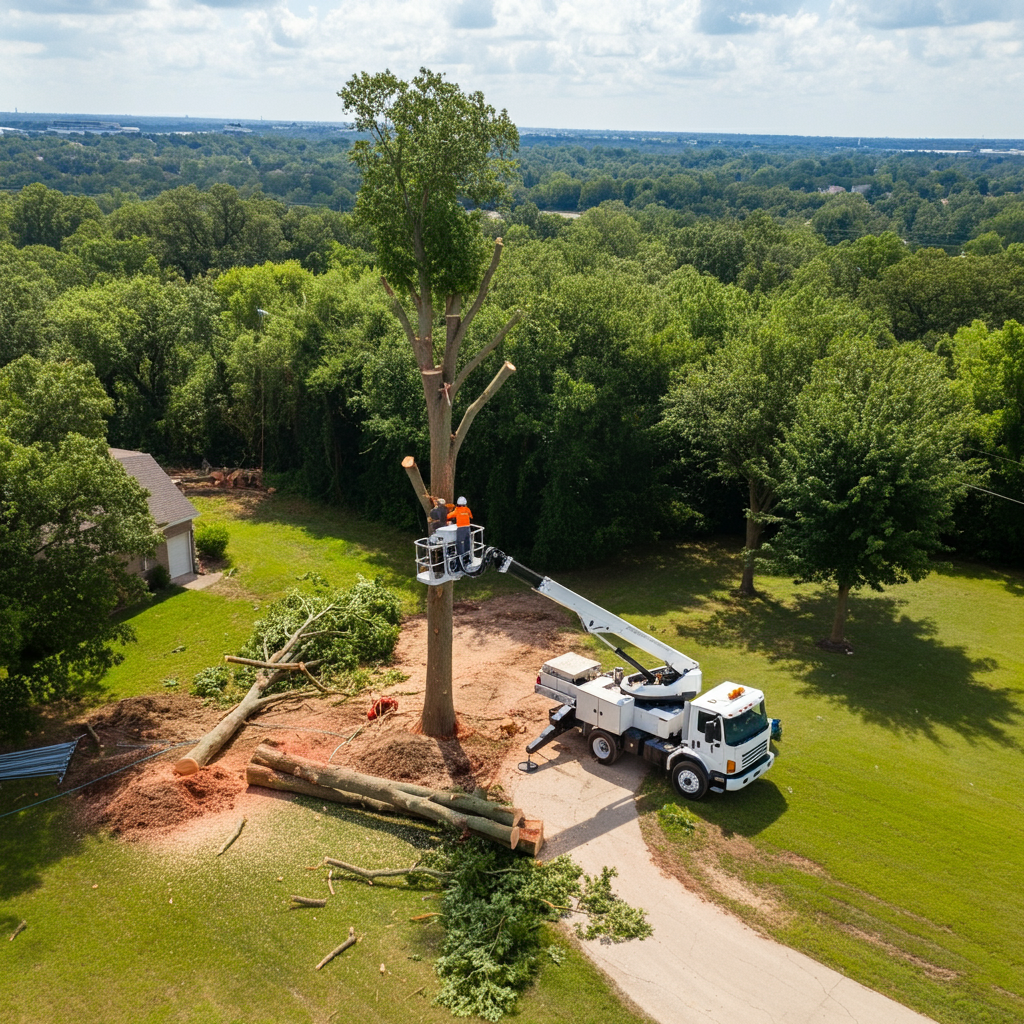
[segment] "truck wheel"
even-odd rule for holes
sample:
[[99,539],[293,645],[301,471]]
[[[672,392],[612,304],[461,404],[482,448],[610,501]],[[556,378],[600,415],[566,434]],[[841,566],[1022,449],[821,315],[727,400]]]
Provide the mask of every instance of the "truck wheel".
[[671,772],[673,786],[680,795],[691,800],[701,800],[706,793],[708,788],[708,777],[702,766],[693,761],[685,760],[673,768]]
[[605,731],[595,730],[590,734],[589,741],[591,752],[601,765],[611,765],[618,759],[620,752],[616,739]]

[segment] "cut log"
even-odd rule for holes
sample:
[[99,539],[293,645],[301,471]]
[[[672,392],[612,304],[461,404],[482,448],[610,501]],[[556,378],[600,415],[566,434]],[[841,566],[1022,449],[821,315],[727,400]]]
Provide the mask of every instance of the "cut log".
[[249,785],[255,785],[279,791],[291,792],[345,805],[356,806],[379,813],[395,814],[397,809],[392,805],[367,797],[349,793],[307,782],[294,776],[260,765],[249,763],[246,768],[246,780]]
[[252,757],[252,762],[319,785],[394,804],[389,795],[395,791],[426,799],[436,804],[476,816],[489,818],[501,824],[512,826],[519,824],[525,816],[520,808],[502,806],[469,794],[447,792],[413,784],[372,776],[335,766],[327,765],[281,751],[264,742],[258,746]]
[[520,829],[519,842],[517,849],[534,857],[538,856],[544,844],[543,820],[537,819],[526,819]]
[[440,822],[444,821],[458,829],[466,830],[515,849],[518,843],[520,830],[517,826],[507,826],[483,817],[464,814],[453,809],[436,804],[430,800],[400,791],[396,790],[392,792],[391,800],[396,806],[401,807],[420,817]]

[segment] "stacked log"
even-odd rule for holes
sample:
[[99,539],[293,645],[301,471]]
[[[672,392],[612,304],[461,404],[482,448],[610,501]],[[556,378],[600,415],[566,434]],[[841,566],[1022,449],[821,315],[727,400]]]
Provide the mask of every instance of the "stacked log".
[[348,769],[324,764],[285,752],[265,742],[257,748],[247,769],[247,783],[313,796],[323,800],[364,807],[369,810],[402,814],[436,822],[446,822],[461,830],[484,837],[513,849],[520,848],[535,857],[543,843],[543,822],[531,820],[527,834],[520,832],[525,816],[520,808],[500,805],[476,795],[446,791],[368,775]]

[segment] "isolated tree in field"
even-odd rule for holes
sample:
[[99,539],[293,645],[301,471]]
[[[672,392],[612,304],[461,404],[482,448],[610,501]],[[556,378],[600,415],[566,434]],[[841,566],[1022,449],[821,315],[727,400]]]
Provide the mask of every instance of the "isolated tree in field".
[[[480,395],[467,407],[456,400],[467,378],[500,343],[519,316],[514,316],[468,360],[459,360],[469,327],[482,305],[502,254],[502,241],[497,239],[489,264],[477,214],[467,212],[462,201],[477,205],[503,200],[514,166],[511,157],[518,146],[518,132],[504,110],[498,115],[479,91],[468,95],[440,75],[423,68],[411,82],[402,81],[389,72],[354,75],[339,94],[357,129],[370,137],[355,142],[351,156],[364,175],[356,210],[372,227],[383,284],[412,347],[420,371],[430,433],[430,493],[453,501],[457,456],[475,416],[515,369],[507,361]],[[456,727],[451,681],[452,619],[452,584],[427,588],[428,660],[422,730],[430,736],[451,736]],[[439,339],[435,339],[435,310],[445,316]],[[452,431],[453,409],[464,408],[458,427]],[[416,490],[425,510],[429,508],[422,486]],[[463,315],[463,299],[475,294],[472,304]],[[410,316],[400,297],[412,304]]]
[[810,380],[798,398],[795,417],[781,450],[778,483],[783,524],[771,548],[784,566],[796,574],[798,582],[833,582],[838,589],[833,628],[825,646],[848,650],[844,634],[849,591],[867,585],[873,589],[923,578],[931,569],[930,555],[944,548],[941,539],[967,471],[959,453],[968,419],[953,383],[946,377],[943,361],[913,344],[882,351],[865,342],[851,342],[815,365]]
[[732,335],[700,366],[691,367],[672,387],[666,399],[664,419],[671,432],[693,450],[712,460],[721,478],[743,480],[747,486],[746,536],[740,594],[754,595],[754,565],[766,519],[772,512],[778,499],[776,484],[780,447],[785,430],[795,414],[797,396],[809,376],[815,359],[824,353],[821,341],[789,331],[780,320],[763,324],[748,323],[740,332]]

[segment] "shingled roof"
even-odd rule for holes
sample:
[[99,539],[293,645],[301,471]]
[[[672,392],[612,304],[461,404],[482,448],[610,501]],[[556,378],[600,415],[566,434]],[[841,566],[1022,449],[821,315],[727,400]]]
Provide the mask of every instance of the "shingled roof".
[[150,454],[136,451],[112,448],[108,451],[142,487],[149,491],[148,509],[160,528],[166,528],[197,517],[200,513],[179,490]]

